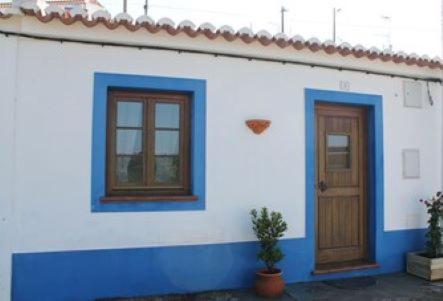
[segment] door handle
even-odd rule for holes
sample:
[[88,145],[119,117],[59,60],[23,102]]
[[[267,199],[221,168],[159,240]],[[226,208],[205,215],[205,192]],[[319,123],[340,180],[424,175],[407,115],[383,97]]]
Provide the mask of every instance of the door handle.
[[322,193],[323,192],[325,191],[329,188],[328,187],[325,181],[320,181],[318,185],[318,187]]

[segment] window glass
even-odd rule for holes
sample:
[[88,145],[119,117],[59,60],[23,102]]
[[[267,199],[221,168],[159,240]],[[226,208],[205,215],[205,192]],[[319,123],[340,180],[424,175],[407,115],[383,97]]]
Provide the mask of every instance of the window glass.
[[327,134],[327,169],[331,170],[336,169],[350,169],[350,139],[349,135],[335,134]]
[[117,129],[116,147],[116,151],[117,155],[134,155],[142,153],[142,130],[135,130]]
[[116,174],[117,182],[122,185],[136,185],[142,183],[143,173],[143,161],[141,156],[118,156],[117,159],[116,170]]
[[180,161],[178,156],[156,156],[155,163],[155,181],[158,183],[174,183],[179,182]]
[[[172,184],[180,181],[180,118],[180,108],[179,104],[157,103],[156,108],[155,125],[157,129],[155,133],[155,182],[161,184]],[[158,130],[158,128],[167,129],[169,130]]]
[[155,124],[156,128],[169,128],[178,129],[179,127],[179,116],[180,108],[179,104],[160,103],[156,103],[155,120],[156,120]]
[[155,155],[178,155],[179,153],[179,131],[172,131],[158,130],[156,131],[155,140]]
[[142,113],[143,115],[143,104],[140,102],[130,102],[118,101],[117,106],[117,127],[141,127],[143,118]]

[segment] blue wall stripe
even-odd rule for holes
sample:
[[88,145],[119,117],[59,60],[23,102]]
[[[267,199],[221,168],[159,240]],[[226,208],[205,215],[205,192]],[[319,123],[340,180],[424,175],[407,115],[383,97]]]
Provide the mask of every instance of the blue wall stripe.
[[[122,297],[175,293],[182,293],[233,288],[249,287],[253,284],[254,272],[263,265],[256,258],[258,247],[257,242],[242,242],[238,243],[185,246],[100,250],[13,254],[13,301],[89,300],[105,297]],[[405,230],[399,231],[383,232],[380,241],[382,246],[378,261],[381,268],[318,276],[312,275],[311,254],[311,239],[283,239],[280,244],[286,256],[279,266],[284,270],[284,276],[287,282],[307,281],[360,276],[402,271],[405,263],[405,252],[419,250],[424,246],[424,230]]]
[[[102,73],[94,73],[93,117],[92,153],[91,192],[91,212],[165,211],[188,210],[205,210],[205,181],[206,115],[206,80],[180,78]],[[132,89],[154,91],[186,92],[192,94],[191,149],[191,181],[192,193],[198,196],[198,201],[186,202],[163,201],[159,202],[129,202],[102,204],[99,199],[105,195],[106,147],[107,96],[109,88]]]

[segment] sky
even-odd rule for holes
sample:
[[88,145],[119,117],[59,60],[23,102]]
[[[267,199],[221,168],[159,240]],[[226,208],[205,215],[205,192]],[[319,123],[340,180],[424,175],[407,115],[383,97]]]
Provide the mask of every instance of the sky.
[[[185,19],[191,20],[197,25],[206,22],[210,22],[216,26],[229,25],[236,29],[247,26],[255,32],[264,29],[272,33],[280,32],[280,10],[283,5],[288,10],[285,16],[285,33],[289,36],[300,35],[307,39],[315,36],[321,40],[332,39],[332,16],[334,7],[338,9],[336,17],[336,28],[337,42],[347,42],[353,45],[360,44],[366,47],[374,46],[382,49],[391,47],[394,51],[414,52],[420,55],[442,56],[442,0],[287,0],[149,0],[149,15],[156,20],[163,17],[168,17],[177,23]],[[128,0],[128,12],[135,18],[143,14],[144,0]],[[122,11],[123,7],[123,0],[98,0],[114,15]]]

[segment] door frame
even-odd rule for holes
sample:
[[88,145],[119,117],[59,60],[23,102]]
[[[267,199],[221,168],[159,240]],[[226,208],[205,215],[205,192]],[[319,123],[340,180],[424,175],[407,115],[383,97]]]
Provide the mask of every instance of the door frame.
[[368,241],[368,259],[374,262],[378,262],[378,255],[381,254],[381,241],[384,228],[384,212],[383,208],[384,196],[383,141],[383,125],[382,96],[378,95],[354,93],[337,91],[312,89],[305,88],[305,165],[306,201],[305,234],[310,246],[311,270],[314,271],[315,267],[316,230],[315,223],[315,198],[316,150],[315,103],[320,103],[363,106],[367,108],[367,127],[368,131],[367,140],[367,158],[368,162],[367,177]]

